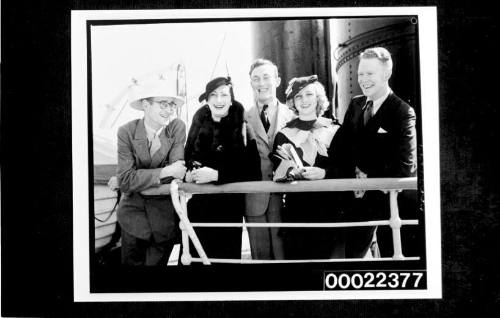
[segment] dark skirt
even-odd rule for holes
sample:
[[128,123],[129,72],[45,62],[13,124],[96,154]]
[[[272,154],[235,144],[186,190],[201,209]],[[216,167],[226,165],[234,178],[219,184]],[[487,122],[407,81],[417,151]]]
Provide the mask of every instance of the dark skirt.
[[[340,258],[344,257],[344,231],[339,228],[284,228],[280,230],[280,234],[283,238],[284,242],[285,259],[319,259]],[[341,195],[331,192],[310,192],[308,193],[288,193],[285,197],[285,206],[282,215],[283,222],[304,223],[313,223],[340,222],[343,220],[340,202]]]
[[[191,222],[224,223],[242,223],[245,205],[243,194],[199,194],[193,196],[188,202],[188,216]],[[195,227],[194,229],[198,237],[205,252],[209,258],[222,258],[241,259],[242,227]],[[195,258],[198,254],[192,243],[190,245],[191,253]]]

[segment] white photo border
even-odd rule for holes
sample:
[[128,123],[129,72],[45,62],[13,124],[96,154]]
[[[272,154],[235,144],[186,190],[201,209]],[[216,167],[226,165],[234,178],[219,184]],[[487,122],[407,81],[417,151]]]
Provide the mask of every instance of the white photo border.
[[[442,297],[441,253],[441,243],[439,156],[439,129],[437,41],[437,16],[436,7],[367,7],[363,8],[310,8],[274,9],[140,10],[72,11],[71,16],[72,117],[73,211],[74,302],[156,301],[208,301],[231,300],[285,300],[298,299],[302,300],[363,299],[433,299]],[[89,80],[87,76],[87,20],[120,20],[177,19],[244,18],[256,18],[333,17],[368,17],[381,15],[386,16],[418,15],[421,101],[422,131],[423,159],[425,163],[424,171],[426,252],[427,290],[402,290],[322,291],[248,292],[145,293],[90,293],[89,216],[89,192],[91,188],[89,184],[89,166],[88,157],[89,131],[88,90]]]

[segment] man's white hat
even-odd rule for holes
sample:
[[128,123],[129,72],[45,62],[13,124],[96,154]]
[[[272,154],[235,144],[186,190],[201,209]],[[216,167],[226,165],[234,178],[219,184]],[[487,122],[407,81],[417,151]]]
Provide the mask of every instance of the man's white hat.
[[184,99],[177,95],[177,88],[176,81],[173,79],[160,76],[160,77],[152,80],[141,82],[142,83],[136,82],[132,88],[129,96],[129,102],[131,107],[138,110],[143,110],[142,99],[153,97],[166,98],[171,98],[178,108],[184,104]]

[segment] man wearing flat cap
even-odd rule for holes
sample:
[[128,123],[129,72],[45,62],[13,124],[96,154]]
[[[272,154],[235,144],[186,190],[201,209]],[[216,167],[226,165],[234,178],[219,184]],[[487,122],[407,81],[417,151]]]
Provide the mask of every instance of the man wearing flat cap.
[[183,105],[183,99],[175,95],[175,85],[166,79],[162,78],[145,83],[138,83],[133,89],[130,100],[130,107],[144,112],[144,118],[133,120],[118,129],[118,162],[117,175],[119,188],[123,194],[117,211],[118,221],[122,229],[122,265],[166,265],[173,246],[178,242],[178,219],[169,196],[150,196],[142,195],[141,191],[159,186],[169,180],[184,178],[186,168],[184,164],[184,143],[186,138],[185,123],[179,119],[173,118],[176,108]]

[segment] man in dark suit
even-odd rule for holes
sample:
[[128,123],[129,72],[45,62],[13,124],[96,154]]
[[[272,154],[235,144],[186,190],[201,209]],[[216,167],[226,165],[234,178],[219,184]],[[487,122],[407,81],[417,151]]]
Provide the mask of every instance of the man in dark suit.
[[176,96],[173,84],[165,79],[159,79],[149,83],[136,85],[130,100],[131,107],[144,112],[144,118],[133,120],[118,129],[118,165],[117,174],[119,187],[123,194],[117,211],[118,221],[122,229],[122,264],[127,265],[166,265],[173,246],[178,242],[178,219],[169,196],[151,196],[141,195],[141,191],[158,186],[165,180],[174,178],[181,179],[185,176],[186,169],[184,162],[184,143],[186,138],[185,125],[180,119],[173,119],[176,107],[180,107],[184,100]]
[[[246,114],[246,120],[252,127],[256,135],[257,147],[260,157],[262,180],[272,180],[273,167],[269,155],[272,151],[275,136],[285,125],[289,121],[295,117],[292,111],[278,100],[276,96],[276,89],[280,86],[281,80],[279,76],[277,66],[269,60],[258,59],[251,65],[249,73],[255,101]],[[245,218],[248,223],[254,223],[281,222],[282,195],[266,193],[246,194],[246,213]],[[278,236],[278,228],[268,228],[248,227],[249,239],[252,257],[254,259],[284,259],[282,238]]]
[[[379,47],[368,49],[361,53],[358,71],[358,82],[364,95],[353,97],[344,118],[342,126],[337,133],[336,140],[338,147],[332,147],[332,156],[334,160],[339,160],[338,164],[344,166],[345,177],[365,178],[406,177],[416,176],[417,169],[415,115],[414,109],[392,92],[388,82],[392,73],[392,61],[390,53],[384,48]],[[388,211],[388,196],[379,191],[369,191],[365,193],[356,193],[348,215],[352,219],[388,219],[390,215]],[[346,246],[346,253],[352,257],[361,256],[366,252],[370,244],[374,229],[357,228],[352,230],[348,230],[349,236]],[[392,256],[392,237],[389,227],[380,227],[377,231],[377,239],[380,250],[381,256]],[[417,209],[416,200],[409,199],[416,205],[406,204],[410,208],[402,208],[401,200],[407,202],[402,196],[406,195],[405,190],[399,199],[401,216],[415,215]],[[412,192],[409,197],[416,197],[416,192]],[[405,243],[403,237],[403,249]]]

